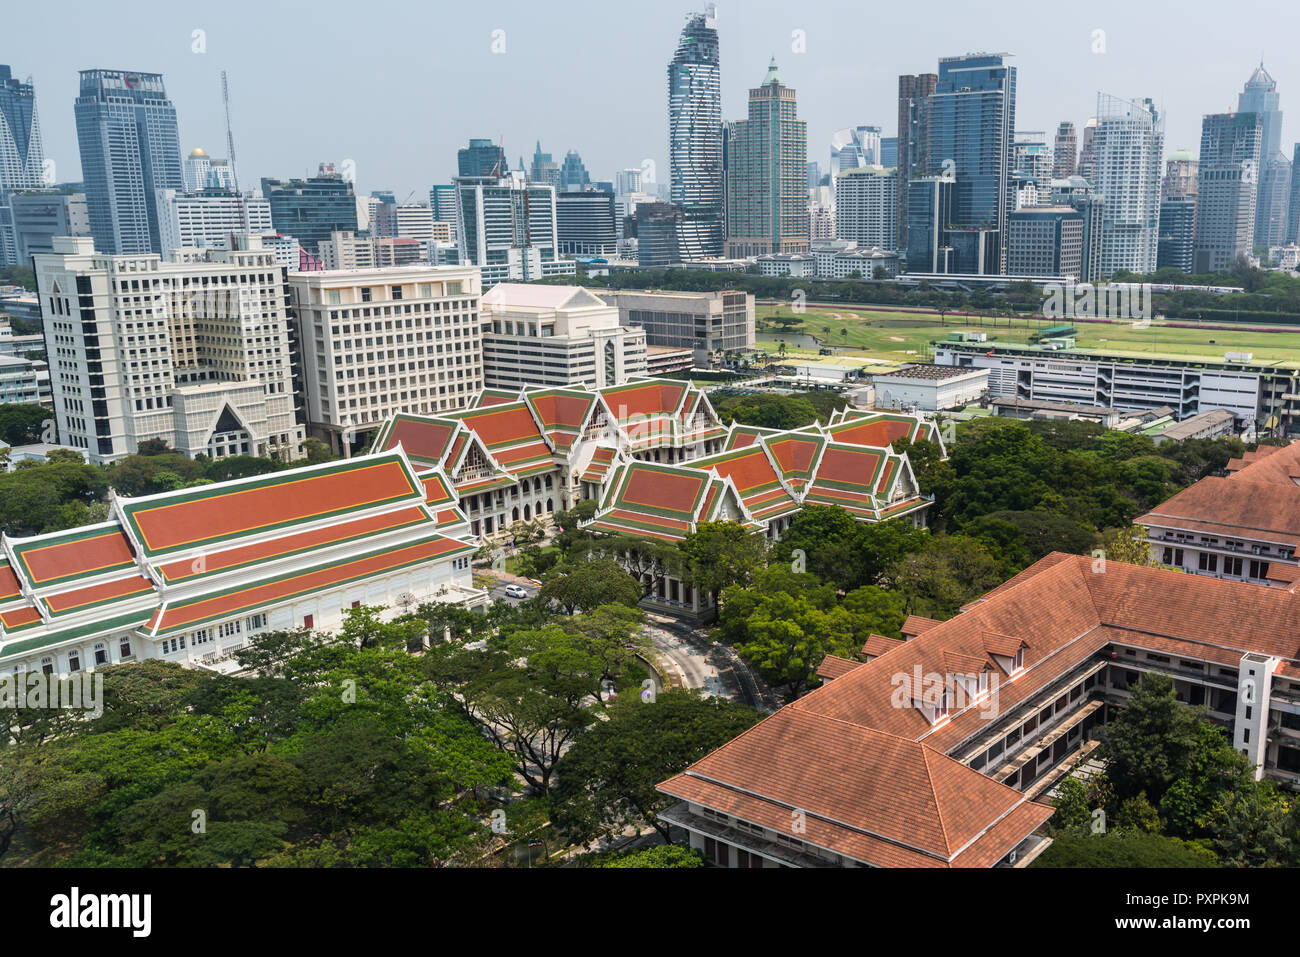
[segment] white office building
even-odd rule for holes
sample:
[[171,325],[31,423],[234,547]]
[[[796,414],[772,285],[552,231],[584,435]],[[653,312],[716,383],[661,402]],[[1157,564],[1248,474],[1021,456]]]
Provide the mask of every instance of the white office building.
[[611,387],[647,373],[646,331],[642,328],[620,326],[619,307],[608,303],[582,287],[501,283],[485,294],[482,301],[484,382],[488,388],[519,389],[526,385],[563,387],[583,385],[594,388]]
[[248,232],[259,235],[273,232],[270,203],[257,191],[240,194],[216,190],[188,193],[170,189],[156,190],[160,240],[164,258],[169,257],[172,250],[192,248],[228,248],[231,234]]
[[244,236],[233,250],[180,250],[167,262],[155,254],[113,255],[97,253],[91,238],[56,237],[52,253],[37,254],[34,259],[60,442],[86,450],[91,462],[106,462],[135,452],[142,441],[161,439],[188,456],[260,455],[290,460],[300,457],[303,432],[295,417],[289,320],[285,310],[285,270],[255,236]]
[[288,280],[301,353],[305,413],[309,433],[330,443],[336,454],[350,454],[361,446],[388,416],[401,412],[432,414],[460,408],[483,386],[482,342],[479,309],[481,287],[477,268],[414,265],[390,268],[342,269],[294,273]]

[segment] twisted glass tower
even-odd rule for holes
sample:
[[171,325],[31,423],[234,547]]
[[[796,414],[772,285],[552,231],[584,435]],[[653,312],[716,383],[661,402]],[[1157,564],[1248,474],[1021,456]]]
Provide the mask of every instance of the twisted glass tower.
[[0,65],[0,195],[11,190],[38,188],[43,185],[43,152],[32,84],[14,79],[9,65]]
[[705,13],[691,15],[683,30],[674,56],[668,67],[670,192],[672,202],[682,208],[684,216],[679,228],[681,260],[691,260],[721,256],[723,244],[723,146],[719,50],[715,9],[711,4]]

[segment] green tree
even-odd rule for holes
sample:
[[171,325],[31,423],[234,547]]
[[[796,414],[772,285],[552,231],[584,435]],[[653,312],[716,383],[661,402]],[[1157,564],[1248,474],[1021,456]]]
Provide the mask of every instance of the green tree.
[[604,868],[702,868],[706,866],[703,856],[696,850],[675,845],[666,844],[620,854],[598,861],[593,862],[590,866]]
[[1047,867],[1070,868],[1206,868],[1218,866],[1217,856],[1204,848],[1172,837],[1133,831],[1111,831],[1099,834],[1069,832],[1058,834],[1051,845],[1030,864],[1031,868]]
[[674,689],[660,692],[650,701],[639,695],[622,696],[609,711],[608,720],[595,723],[562,758],[556,770],[557,783],[552,795],[552,815],[557,824],[576,841],[591,841],[602,833],[627,827],[652,826],[668,841],[670,828],[657,815],[675,801],[656,790],[658,784],[742,733],[757,721],[758,714],[750,708],[718,697],[706,697],[696,690]]
[[604,605],[620,605],[635,607],[643,596],[641,587],[618,562],[608,559],[565,563],[554,567],[543,576],[539,597],[544,603],[555,602],[568,614],[591,611]]
[[851,614],[841,606],[826,612],[818,608],[808,599],[781,592],[766,598],[746,620],[746,641],[737,646],[737,652],[789,701],[796,699],[815,682],[817,669],[828,654],[851,658],[858,648]]
[[756,571],[766,565],[769,551],[768,543],[762,534],[751,530],[735,522],[719,521],[698,523],[695,532],[689,533],[680,547],[686,558],[687,574],[692,584],[711,596],[715,602],[723,589],[733,584],[749,585]]
[[1200,739],[1199,725],[1201,718],[1195,711],[1177,701],[1171,677],[1158,673],[1147,673],[1142,678],[1125,708],[1109,723],[1103,753],[1109,760],[1108,773],[1121,800],[1144,793],[1158,804],[1172,783],[1188,769]]
[[935,618],[947,618],[957,613],[961,607],[993,588],[1002,581],[999,564],[983,545],[969,537],[944,535],[933,537],[925,551],[909,555],[890,566],[883,577],[903,596],[909,613]]

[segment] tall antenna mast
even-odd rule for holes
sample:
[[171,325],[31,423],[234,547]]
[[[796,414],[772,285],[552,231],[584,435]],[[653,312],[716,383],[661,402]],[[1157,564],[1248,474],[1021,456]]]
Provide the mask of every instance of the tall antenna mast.
[[242,231],[247,232],[248,226],[246,204],[239,187],[236,158],[232,127],[227,73],[224,69],[221,73],[222,96],[224,107],[227,132],[228,160],[230,167],[232,183],[239,205]]

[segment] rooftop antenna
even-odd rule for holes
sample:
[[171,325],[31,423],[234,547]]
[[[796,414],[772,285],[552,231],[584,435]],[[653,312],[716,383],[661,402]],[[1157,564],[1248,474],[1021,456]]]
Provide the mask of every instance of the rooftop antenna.
[[228,159],[234,191],[239,202],[241,225],[242,231],[247,232],[248,228],[246,205],[240,191],[237,173],[236,157],[231,120],[230,102],[229,98],[227,73],[224,69],[221,73],[222,94],[227,131]]

